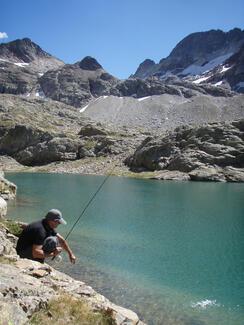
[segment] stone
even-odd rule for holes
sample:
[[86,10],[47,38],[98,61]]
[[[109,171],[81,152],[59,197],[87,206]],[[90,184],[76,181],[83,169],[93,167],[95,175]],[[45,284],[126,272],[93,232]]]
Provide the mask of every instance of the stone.
[[17,187],[16,185],[4,178],[5,177],[0,176],[0,196],[5,199],[12,199],[16,197]]
[[87,137],[101,135],[106,135],[108,134],[107,131],[98,126],[90,124],[89,124],[81,128],[81,129],[78,134],[79,135],[83,137]]
[[11,255],[16,256],[16,252],[15,248],[16,240],[14,243],[13,239],[8,237],[8,232],[6,228],[0,224],[0,256],[2,256]]
[[202,168],[198,168],[190,172],[189,173],[190,179],[194,181],[210,181],[223,182],[226,180],[224,175],[221,171],[221,170],[211,167],[200,167]]
[[184,173],[179,171],[174,171],[164,170],[162,171],[161,171],[154,176],[151,177],[152,179],[165,180],[185,181],[191,180],[190,179],[190,175],[189,177],[188,173]]
[[0,196],[0,220],[1,218],[5,218],[5,217],[7,213],[7,204],[5,200]]
[[17,302],[11,302],[11,304],[8,302],[7,302],[0,298],[0,324],[5,325],[11,324],[16,325],[14,324],[22,325],[26,324],[26,323],[28,319],[26,316],[26,314]]
[[227,181],[230,182],[244,182],[244,168],[242,168],[240,169],[229,166],[228,166],[223,169],[223,172]]

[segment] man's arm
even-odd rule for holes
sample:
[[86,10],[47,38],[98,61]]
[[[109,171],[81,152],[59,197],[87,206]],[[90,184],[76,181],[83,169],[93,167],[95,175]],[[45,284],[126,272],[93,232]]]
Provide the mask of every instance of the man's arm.
[[35,258],[43,259],[47,257],[52,257],[53,255],[53,257],[57,255],[61,252],[62,249],[59,247],[56,248],[52,253],[46,254],[44,252],[42,248],[42,245],[33,245],[32,248],[32,256]]
[[76,258],[69,246],[67,242],[61,235],[57,233],[57,235],[56,235],[59,240],[59,242],[62,248],[67,252],[69,256],[70,262],[74,264],[76,259]]

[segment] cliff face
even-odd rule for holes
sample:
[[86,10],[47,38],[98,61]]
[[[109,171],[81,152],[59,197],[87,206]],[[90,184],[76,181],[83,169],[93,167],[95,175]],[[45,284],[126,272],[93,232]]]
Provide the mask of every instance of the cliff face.
[[[81,281],[77,281],[45,264],[41,264],[30,260],[18,258],[14,249],[16,238],[7,231],[4,227],[0,225],[0,261],[1,265],[0,270],[0,323],[2,324],[10,322],[14,325],[24,325],[35,312],[45,309],[49,301],[60,296],[61,292],[65,293],[72,297],[85,300],[92,310],[98,310],[106,312],[109,314],[114,324],[123,325],[143,325],[144,323],[140,321],[137,315],[133,312],[124,308],[114,304]],[[51,321],[53,315],[49,315]]]

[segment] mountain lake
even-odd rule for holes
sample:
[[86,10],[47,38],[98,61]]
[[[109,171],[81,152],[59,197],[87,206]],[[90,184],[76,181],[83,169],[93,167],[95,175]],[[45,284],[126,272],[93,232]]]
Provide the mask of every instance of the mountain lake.
[[[117,177],[109,177],[69,236],[68,241],[78,259],[75,265],[70,264],[65,253],[61,253],[63,258],[62,263],[56,263],[54,267],[86,283],[115,303],[135,311],[146,324],[170,325],[242,325],[244,321],[244,183],[182,182],[146,180]],[[104,180],[104,176],[84,176],[71,174],[5,173],[6,178],[18,185],[17,198],[8,203],[8,217],[19,221],[30,222],[43,218],[50,208],[60,209],[68,224],[59,226],[58,231],[65,237],[88,202]]]

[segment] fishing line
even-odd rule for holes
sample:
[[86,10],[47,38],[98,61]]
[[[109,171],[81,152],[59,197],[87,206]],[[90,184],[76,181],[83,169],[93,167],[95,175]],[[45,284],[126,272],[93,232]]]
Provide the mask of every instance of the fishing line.
[[[105,178],[96,191],[87,203],[83,209],[81,213],[75,222],[66,236],[65,239],[66,240],[69,236],[73,230],[76,225],[82,217],[91,203],[102,188],[105,183],[111,175],[116,166],[116,163],[112,168],[108,175]],[[116,121],[118,116],[120,112],[120,105],[118,110],[115,116],[114,121]]]
[[83,209],[81,213],[75,222],[66,236],[65,239],[67,239],[73,230],[76,225],[84,214],[91,203],[102,188],[105,183],[111,175],[116,166],[117,165],[115,165],[110,172],[105,178],[102,183],[101,183],[96,191],[87,203]]

